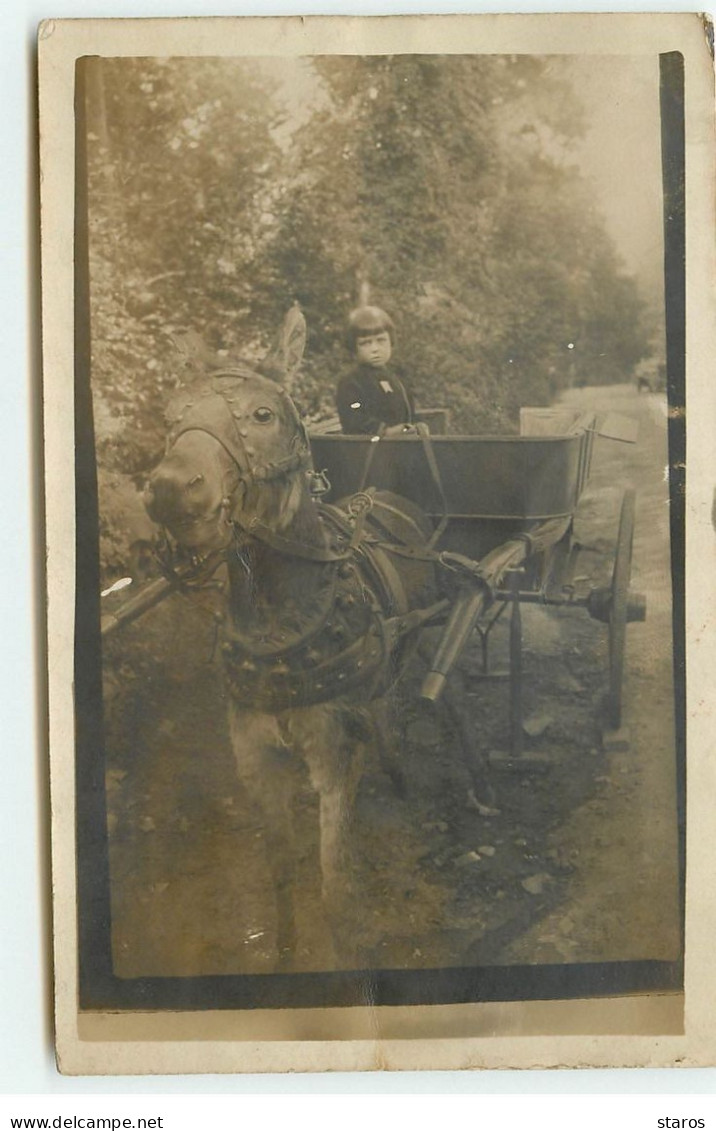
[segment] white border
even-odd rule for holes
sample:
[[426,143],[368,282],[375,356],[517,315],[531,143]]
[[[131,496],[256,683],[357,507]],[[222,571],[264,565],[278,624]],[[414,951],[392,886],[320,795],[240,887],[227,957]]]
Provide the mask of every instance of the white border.
[[[48,1044],[46,922],[43,860],[45,847],[39,828],[43,814],[43,761],[38,774],[36,748],[41,745],[42,711],[35,709],[34,663],[32,630],[34,553],[31,543],[30,464],[27,457],[30,414],[27,373],[33,371],[34,309],[26,294],[35,264],[27,253],[28,207],[33,193],[32,162],[28,160],[28,135],[31,131],[31,58],[28,49],[37,22],[48,13],[27,2],[4,5],[0,17],[5,56],[3,67],[4,113],[3,120],[3,217],[8,225],[9,265],[2,277],[5,328],[10,328],[3,396],[3,516],[11,533],[2,554],[3,591],[13,596],[5,616],[2,685],[8,704],[4,734],[9,766],[4,791],[3,831],[14,866],[3,874],[2,970],[13,972],[4,985],[1,1058],[8,1090],[26,1092],[213,1091],[212,1079],[76,1080],[56,1077]],[[531,1073],[529,1079],[530,1091],[647,1091],[681,1092],[709,1090],[716,1079],[716,1072],[624,1072]],[[409,1080],[411,1090],[525,1090],[520,1072],[478,1077],[425,1075]],[[101,15],[192,15],[202,11],[198,2],[144,4],[129,0],[119,9],[100,11],[92,4],[68,0],[52,13],[62,17]],[[309,1077],[291,1081],[291,1090],[402,1091],[408,1082],[391,1077],[332,1077],[321,1083]],[[707,460],[694,513],[701,520],[699,541],[691,542],[708,570],[695,578],[710,600],[713,552],[703,520],[708,504],[710,464]],[[275,1090],[282,1085],[277,1078],[221,1080],[221,1091]],[[708,608],[700,612],[690,603],[690,622],[709,630],[699,632],[699,663],[713,630]],[[213,12],[267,12],[266,4],[214,4]],[[435,10],[437,4],[401,3],[390,4],[391,11]],[[274,13],[306,11],[300,4],[277,0],[269,10]],[[312,2],[311,9],[340,13],[355,6]],[[685,4],[652,3],[647,10],[689,10]],[[361,3],[362,12],[385,12],[387,4]],[[708,715],[702,723],[692,723],[710,745]],[[713,419],[713,401],[699,402],[707,423]],[[512,10],[535,11],[536,4],[511,4]],[[706,374],[715,353],[704,344]],[[450,10],[475,11],[475,5],[454,3]],[[702,282],[709,291],[712,277],[706,268]],[[590,11],[614,6],[591,3]],[[709,790],[713,785],[712,776],[701,783]],[[647,7],[631,3],[630,10]],[[563,10],[581,5],[558,5]]]

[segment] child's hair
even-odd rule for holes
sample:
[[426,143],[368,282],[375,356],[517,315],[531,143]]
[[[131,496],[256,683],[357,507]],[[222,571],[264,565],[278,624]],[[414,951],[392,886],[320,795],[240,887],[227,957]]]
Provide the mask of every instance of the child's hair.
[[365,305],[357,308],[349,314],[347,334],[348,344],[352,350],[355,346],[358,338],[371,334],[387,332],[391,340],[391,345],[395,344],[395,326],[389,315],[383,310],[377,306]]

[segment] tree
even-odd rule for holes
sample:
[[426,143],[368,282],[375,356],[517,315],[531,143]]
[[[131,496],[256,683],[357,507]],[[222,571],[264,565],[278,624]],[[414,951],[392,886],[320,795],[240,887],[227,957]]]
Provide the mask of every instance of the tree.
[[236,60],[131,59],[87,59],[88,181],[93,399],[100,502],[100,548],[103,567],[108,576],[127,571],[131,544],[142,537],[143,508],[136,489],[161,454],[164,439],[163,409],[169,393],[183,377],[183,360],[173,341],[187,333],[199,335],[213,348],[250,352],[272,327],[264,326],[253,308],[262,245],[266,232],[266,216],[280,152],[273,135],[278,112],[268,78],[253,64]]
[[[396,318],[399,352],[423,406],[440,401],[452,410],[455,429],[474,433],[515,427],[520,404],[548,403],[570,381],[623,380],[647,348],[636,284],[623,271],[570,152],[582,126],[579,104],[553,60],[521,56],[403,56],[385,57],[318,57],[304,67],[314,94],[298,109],[267,63],[232,59],[87,59],[92,366],[98,458],[105,516],[119,496],[112,476],[122,472],[140,480],[162,451],[164,402],[183,375],[182,360],[171,341],[187,333],[202,337],[209,354],[259,356],[292,302],[302,304],[310,330],[305,364],[294,390],[302,410],[315,418],[333,414],[336,380],[347,361],[342,330],[362,284]],[[116,521],[109,515],[106,544],[119,546]]]
[[[194,330],[216,349],[251,349],[264,328],[256,325],[253,308],[255,277],[279,152],[272,133],[277,117],[268,79],[252,64],[239,60],[181,59],[129,59],[90,60],[89,105],[89,193],[93,359],[92,376],[94,396],[125,423],[124,433],[160,430],[166,392],[176,383],[179,360],[170,337]],[[120,451],[124,468],[132,453]]]
[[341,329],[362,280],[370,280],[374,300],[385,305],[398,322],[400,349],[423,405],[435,396],[435,377],[441,378],[441,393],[463,430],[499,429],[515,421],[521,403],[545,403],[574,376],[574,360],[602,355],[601,373],[610,368],[614,379],[627,377],[630,361],[644,349],[634,283],[620,273],[603,228],[570,157],[570,144],[582,126],[578,104],[548,61],[532,57],[398,56],[369,58],[320,58],[314,64],[327,92],[327,104],[295,135],[292,171],[269,254],[275,275],[305,308],[312,332],[310,365],[304,384],[311,407],[329,398],[342,357]]

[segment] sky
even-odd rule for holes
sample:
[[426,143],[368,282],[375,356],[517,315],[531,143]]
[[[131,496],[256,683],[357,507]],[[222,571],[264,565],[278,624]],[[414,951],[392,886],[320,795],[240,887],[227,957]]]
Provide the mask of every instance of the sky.
[[654,304],[660,304],[663,297],[663,223],[661,177],[659,81],[658,58],[651,56],[636,57],[582,56],[571,59],[568,73],[586,109],[588,126],[584,140],[578,145],[576,155],[583,173],[594,186],[599,207],[605,218],[608,229],[629,271],[637,276],[645,297]]

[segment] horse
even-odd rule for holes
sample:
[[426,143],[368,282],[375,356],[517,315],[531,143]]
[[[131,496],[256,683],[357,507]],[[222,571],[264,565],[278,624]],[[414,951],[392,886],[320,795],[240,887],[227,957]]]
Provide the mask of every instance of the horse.
[[[295,900],[297,846],[293,825],[297,761],[303,762],[318,798],[320,891],[338,966],[354,965],[355,955],[347,925],[351,900],[350,821],[365,752],[373,742],[399,793],[405,788],[395,744],[387,734],[389,693],[419,645],[421,629],[443,613],[449,603],[434,554],[425,551],[434,530],[430,521],[412,502],[387,492],[365,491],[335,506],[320,503],[321,478],[313,469],[308,433],[290,396],[282,386],[241,362],[210,373],[180,390],[167,409],[167,452],[148,480],[144,501],[150,517],[167,531],[177,558],[192,563],[195,586],[215,576],[220,564],[226,575],[220,631],[221,654],[228,688],[230,738],[238,776],[262,820],[276,909],[275,944],[279,969],[288,969],[299,944]],[[485,773],[464,714],[448,701],[473,779],[485,794]]]

